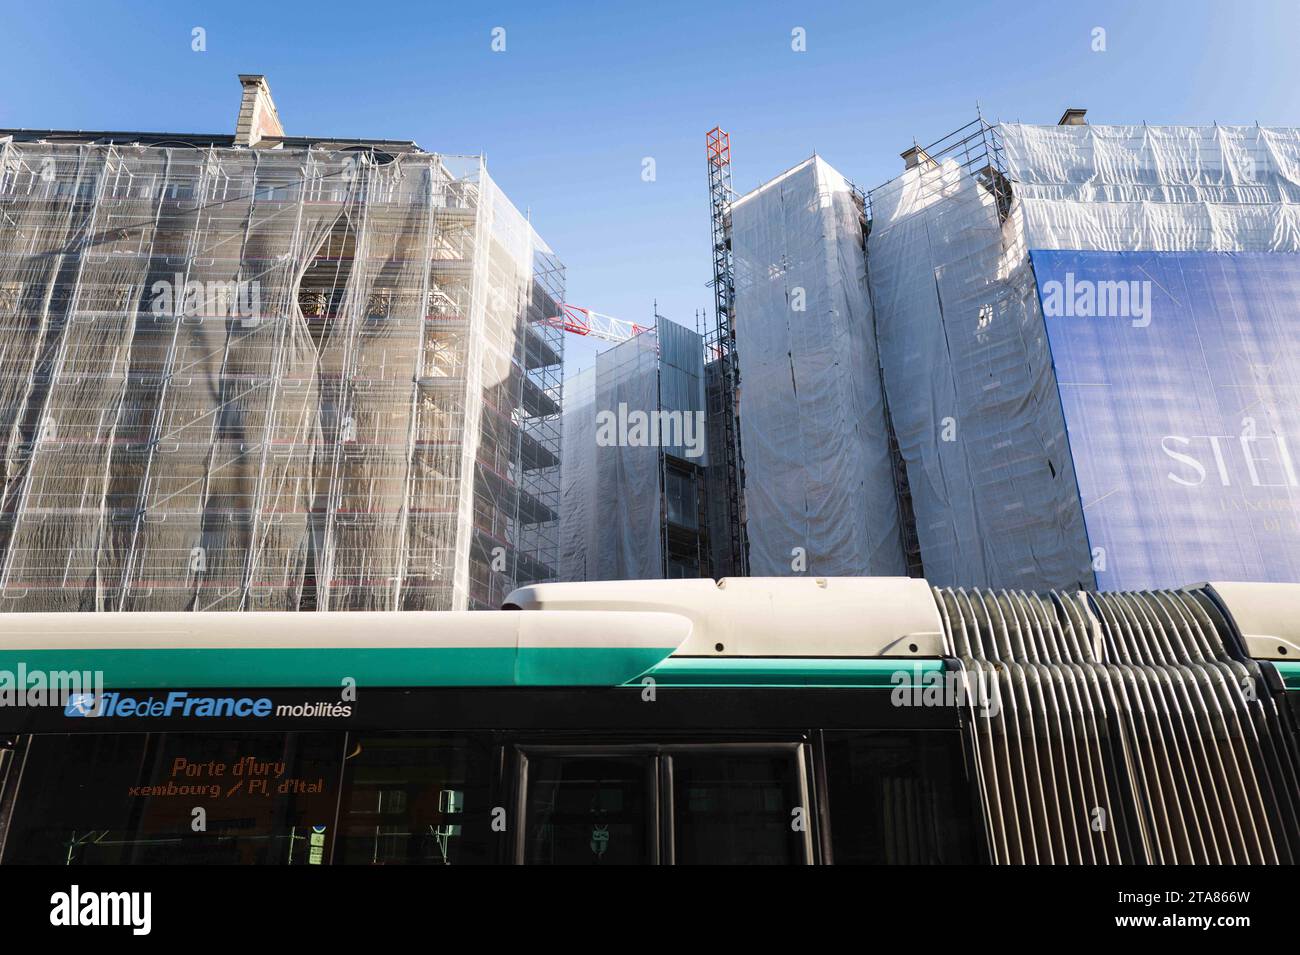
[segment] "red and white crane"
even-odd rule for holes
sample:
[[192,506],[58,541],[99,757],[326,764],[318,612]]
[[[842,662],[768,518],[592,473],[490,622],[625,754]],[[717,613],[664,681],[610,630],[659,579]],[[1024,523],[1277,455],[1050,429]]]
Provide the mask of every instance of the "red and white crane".
[[651,327],[624,320],[575,305],[560,303],[561,313],[546,320],[547,324],[572,334],[600,339],[605,341],[617,343],[628,340],[643,332],[650,331]]

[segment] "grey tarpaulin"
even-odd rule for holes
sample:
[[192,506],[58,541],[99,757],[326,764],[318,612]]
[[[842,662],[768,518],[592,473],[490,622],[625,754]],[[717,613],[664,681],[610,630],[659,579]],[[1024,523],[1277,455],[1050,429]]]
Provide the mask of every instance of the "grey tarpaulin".
[[[561,485],[561,515],[560,578],[568,581],[660,578],[663,574],[661,470],[664,452],[701,465],[705,460],[703,440],[703,343],[697,333],[662,318],[655,327],[596,355],[595,366],[569,376],[566,386],[563,432],[564,456]],[[636,432],[637,415],[672,414],[660,422],[683,422],[688,431],[665,425],[643,434]],[[615,423],[615,432],[599,427],[602,417]]]
[[846,179],[816,156],[733,203],[731,211],[736,277],[735,326],[741,377],[739,411],[746,476],[744,501],[751,574],[902,575],[905,567],[869,298],[865,287],[860,213]]
[[868,248],[868,264],[886,391],[908,476],[926,577],[935,584],[1069,589],[1091,584],[1090,558],[1042,318],[1015,207],[1003,224],[994,197],[956,162],[923,164],[873,192],[873,222]]

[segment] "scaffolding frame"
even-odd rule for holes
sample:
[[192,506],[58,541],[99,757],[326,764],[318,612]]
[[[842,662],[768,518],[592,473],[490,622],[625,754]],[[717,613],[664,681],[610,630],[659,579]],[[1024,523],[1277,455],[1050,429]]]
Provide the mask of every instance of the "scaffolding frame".
[[563,299],[564,267],[488,176],[482,159],[410,151],[394,154],[363,143],[267,150],[68,141],[0,143],[0,404],[6,425],[0,444],[0,610],[462,609],[497,606],[516,584],[552,578],[556,559],[562,334],[545,324]]
[[[1005,155],[998,128],[988,123],[978,110],[975,119],[926,146],[921,146],[914,141],[912,148],[904,153],[910,168],[914,165],[921,169],[919,180],[919,199],[931,198],[943,189],[945,184],[944,167],[947,162],[955,163],[961,172],[979,182],[995,199],[1001,221],[1005,221],[1009,213],[1012,199],[1012,188],[1008,178]],[[869,231],[873,213],[872,195],[885,187],[888,183],[861,192]]]
[[719,573],[724,576],[746,576],[748,572],[748,550],[746,540],[743,494],[745,476],[738,418],[740,375],[733,322],[735,294],[734,264],[731,245],[729,205],[736,197],[732,184],[729,134],[718,126],[706,133],[706,150],[710,205],[714,303],[714,325],[705,337],[706,365],[714,369],[711,374],[706,371],[706,406],[710,429],[712,483],[723,499],[723,533],[719,535],[726,548],[719,556]]
[[[877,371],[881,384],[881,394],[895,496],[898,508],[900,538],[908,576],[914,578],[924,578],[924,568],[911,491],[905,463],[890,408],[887,390],[884,386],[884,371],[877,354]],[[871,227],[869,193],[850,180],[850,188],[858,207],[861,230],[861,246],[865,258],[867,251],[867,242]],[[866,288],[870,298],[870,282]]]

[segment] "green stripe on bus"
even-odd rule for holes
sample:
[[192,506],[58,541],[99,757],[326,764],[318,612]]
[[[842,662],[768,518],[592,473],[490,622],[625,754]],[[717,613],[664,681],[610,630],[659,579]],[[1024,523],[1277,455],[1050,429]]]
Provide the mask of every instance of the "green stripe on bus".
[[126,689],[180,687],[337,687],[348,677],[361,686],[417,687],[432,686],[619,686],[648,670],[676,648],[631,647],[533,648],[494,647],[482,648],[234,648],[50,649],[0,652],[0,669],[17,675],[20,662],[28,671],[96,671],[103,674],[104,687]]
[[1286,689],[1290,691],[1300,691],[1300,662],[1280,662],[1274,661],[1273,664],[1281,676]]
[[660,686],[772,686],[867,687],[892,688],[898,686],[915,686],[925,674],[944,671],[942,660],[894,659],[777,658],[670,658],[664,660],[646,674]]

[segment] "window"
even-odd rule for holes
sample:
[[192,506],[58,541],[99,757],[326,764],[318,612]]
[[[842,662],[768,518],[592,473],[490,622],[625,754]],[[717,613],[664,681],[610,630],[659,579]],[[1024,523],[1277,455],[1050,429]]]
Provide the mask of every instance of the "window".
[[536,757],[528,760],[524,860],[527,864],[598,865],[626,865],[649,864],[657,861],[657,839],[653,807],[653,761],[645,756],[609,757],[568,755]]
[[804,863],[804,831],[811,824],[801,791],[798,763],[791,753],[748,753],[706,749],[672,754],[674,861],[679,864],[787,865]]
[[21,283],[8,282],[0,284],[0,318],[13,318],[19,314],[19,306],[22,299],[22,291],[23,287]]
[[656,864],[662,861],[678,864],[804,864],[812,858],[812,839],[804,745],[796,743],[739,743],[733,744],[630,745],[611,747],[522,747],[519,766],[523,823],[516,845],[516,858],[527,864]]
[[491,743],[488,737],[420,734],[377,734],[352,737],[345,763],[339,839],[335,851],[336,863],[373,865],[392,864],[454,865],[492,863]]
[[331,733],[252,733],[213,735],[170,733],[43,736],[32,739],[4,858],[5,863],[76,865],[115,864],[320,864],[325,862],[334,816],[343,735]]
[[675,556],[670,554],[667,560],[667,579],[691,579],[698,578],[700,574],[698,562],[688,557]]
[[829,731],[824,734],[826,768],[833,860],[837,864],[968,864],[975,861],[970,796],[962,771],[960,741],[957,732],[939,731],[880,732],[864,731]]
[[698,528],[698,516],[695,480],[693,475],[681,473],[670,468],[665,471],[665,493],[667,508],[667,521],[685,528],[694,529]]

